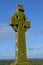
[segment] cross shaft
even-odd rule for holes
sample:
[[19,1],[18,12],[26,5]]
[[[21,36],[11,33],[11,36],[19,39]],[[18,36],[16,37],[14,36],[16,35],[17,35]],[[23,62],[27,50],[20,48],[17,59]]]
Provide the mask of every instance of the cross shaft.
[[16,60],[17,64],[20,65],[18,64],[18,63],[22,63],[21,65],[25,65],[23,63],[24,63],[25,61],[26,63],[26,65],[27,65],[27,64],[26,59],[27,61],[26,52],[26,44],[25,33],[28,29],[29,27],[30,29],[30,21],[28,21],[24,14],[24,11],[22,7],[20,9],[20,5],[17,11],[10,19],[10,24],[16,33],[16,38],[17,36],[16,41]]

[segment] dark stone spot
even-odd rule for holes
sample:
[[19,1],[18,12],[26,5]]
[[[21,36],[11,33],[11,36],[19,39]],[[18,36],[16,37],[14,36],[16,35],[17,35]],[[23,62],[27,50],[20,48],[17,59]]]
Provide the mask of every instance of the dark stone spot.
[[25,21],[25,14],[23,18]]
[[24,12],[24,10],[23,9],[19,9],[19,11]]
[[15,17],[18,19],[18,16]]
[[13,24],[9,24],[13,27],[15,25]]
[[17,23],[15,26],[18,28],[18,27]]
[[26,26],[23,27],[26,28]]

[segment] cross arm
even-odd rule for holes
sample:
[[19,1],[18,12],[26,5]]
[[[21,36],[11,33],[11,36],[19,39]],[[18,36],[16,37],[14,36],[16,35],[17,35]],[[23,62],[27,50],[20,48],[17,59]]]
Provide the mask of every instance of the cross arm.
[[25,30],[25,32],[26,30],[27,32],[28,28],[32,27],[30,25],[30,20],[29,22],[26,18],[25,22],[25,26],[24,24]]
[[26,28],[30,28],[30,21],[26,21]]
[[16,17],[18,15],[14,14],[10,19],[10,22],[9,22],[11,26],[14,26],[18,24],[18,21]]
[[17,17],[16,19],[17,14],[15,14],[10,18],[10,22],[9,22],[12,27],[15,31],[17,31],[18,23]]

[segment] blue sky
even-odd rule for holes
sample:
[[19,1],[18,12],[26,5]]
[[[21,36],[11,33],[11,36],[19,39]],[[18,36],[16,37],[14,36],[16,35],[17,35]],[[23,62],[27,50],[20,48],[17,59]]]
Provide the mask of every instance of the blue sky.
[[25,10],[25,14],[28,19],[28,21],[29,19],[31,23],[31,27],[26,33],[26,44],[27,54],[27,58],[43,58],[43,0],[0,0],[0,59],[14,59],[15,57],[15,52],[16,44],[15,46],[16,42],[15,39],[16,41],[15,36],[16,38],[15,33],[13,30],[10,26],[9,23],[9,19],[16,11],[16,5],[19,4],[23,5]]

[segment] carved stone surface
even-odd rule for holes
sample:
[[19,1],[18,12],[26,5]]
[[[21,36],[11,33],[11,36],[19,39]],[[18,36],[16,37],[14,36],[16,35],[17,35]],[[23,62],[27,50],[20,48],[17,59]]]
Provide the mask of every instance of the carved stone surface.
[[16,10],[17,10],[15,14],[10,18],[10,24],[16,33],[16,62],[9,65],[29,65],[29,62],[27,62],[26,49],[26,44],[25,33],[28,29],[29,27],[30,29],[30,21],[28,21],[24,14],[24,11],[23,6],[19,5],[18,4]]

